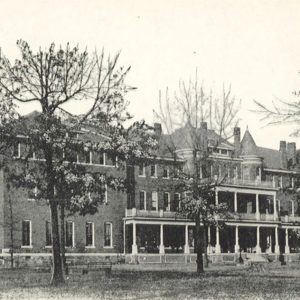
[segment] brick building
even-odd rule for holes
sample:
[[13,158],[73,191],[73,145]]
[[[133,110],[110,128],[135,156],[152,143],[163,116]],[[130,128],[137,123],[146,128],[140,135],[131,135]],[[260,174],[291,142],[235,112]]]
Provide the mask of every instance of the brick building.
[[[183,254],[193,256],[193,222],[176,212],[182,196],[176,189],[176,175],[179,168],[185,168],[191,164],[192,151],[186,142],[187,133],[185,127],[176,130],[171,137],[162,133],[160,125],[156,123],[155,128],[160,147],[153,161],[141,162],[126,169],[118,169],[116,162],[105,153],[73,153],[76,157],[76,162],[86,167],[88,172],[95,172],[99,171],[131,179],[133,188],[128,194],[107,189],[104,203],[95,215],[67,217],[65,225],[66,233],[66,252],[81,255],[104,255],[129,254],[140,255],[142,260],[161,259],[171,253]],[[296,195],[291,192],[297,188],[300,176],[295,143],[280,142],[279,150],[258,147],[248,129],[241,140],[240,128],[234,128],[234,139],[233,143],[224,140],[216,146],[214,141],[219,137],[203,123],[201,129],[211,163],[209,169],[201,170],[201,176],[224,176],[222,184],[216,188],[216,203],[226,202],[233,213],[233,218],[226,221],[227,225],[223,231],[213,227],[208,229],[208,253],[215,257],[223,253],[237,253],[241,248],[244,252],[267,253],[275,256],[282,252],[288,254],[298,252],[299,246],[297,232],[300,226],[300,209]],[[50,210],[46,202],[35,201],[33,190],[8,188],[6,170],[0,169],[0,212],[1,216],[0,239],[0,247],[4,255],[8,252],[11,242],[10,211],[12,202],[14,221],[13,228],[15,252],[20,256],[49,255],[51,248]],[[24,144],[24,138],[20,137],[12,150],[11,165],[21,165],[27,150]],[[176,143],[177,161],[168,152],[170,137]],[[44,161],[37,153],[31,153],[30,164],[38,164]],[[79,135],[83,137],[93,134],[84,129]]]

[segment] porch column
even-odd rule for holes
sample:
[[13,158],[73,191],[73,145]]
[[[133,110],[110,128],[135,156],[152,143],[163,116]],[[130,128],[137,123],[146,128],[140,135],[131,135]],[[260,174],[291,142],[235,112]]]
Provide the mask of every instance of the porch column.
[[257,226],[257,242],[256,249],[256,253],[261,253],[260,240],[260,226]]
[[260,220],[259,205],[259,194],[256,194],[256,220]]
[[275,246],[274,253],[276,254],[280,254],[280,252],[278,240],[278,228],[276,225],[275,230]]
[[209,225],[208,227],[208,232],[207,247],[207,253],[210,254],[211,254],[211,229]]
[[216,254],[220,254],[221,253],[221,249],[219,241],[219,228],[220,227],[216,226],[216,239],[215,252]]
[[274,207],[274,220],[277,220],[277,206],[276,199],[276,195],[274,195],[273,201],[274,205],[273,203]]
[[234,192],[234,212],[237,213],[238,209],[237,196],[237,192]]
[[164,254],[165,253],[164,244],[164,237],[163,228],[163,224],[161,224],[160,227],[160,241],[159,252],[160,254]]
[[289,243],[288,228],[286,228],[285,231],[285,254],[289,254],[290,252]]
[[218,205],[218,191],[216,188],[215,195],[215,204]]
[[235,253],[239,253],[240,248],[239,243],[239,232],[238,227],[239,229],[238,224],[235,228]]
[[134,255],[138,253],[138,251],[136,241],[136,224],[137,223],[133,222],[133,239],[132,250],[132,254],[134,254]]
[[189,254],[190,252],[188,237],[188,225],[185,225],[185,241],[184,252],[185,254]]

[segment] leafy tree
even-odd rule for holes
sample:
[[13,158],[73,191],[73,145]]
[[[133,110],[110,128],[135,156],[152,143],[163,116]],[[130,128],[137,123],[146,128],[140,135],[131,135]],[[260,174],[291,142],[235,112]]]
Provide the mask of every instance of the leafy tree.
[[[220,177],[216,177],[210,172],[212,164],[217,165],[219,162],[211,160],[211,154],[208,150],[208,143],[214,143],[209,146],[215,149],[223,142],[226,142],[229,137],[228,131],[237,124],[238,101],[231,94],[231,89],[223,90],[221,98],[213,97],[212,92],[206,93],[203,86],[199,84],[197,72],[195,78],[187,82],[179,81],[179,91],[174,93],[174,97],[170,97],[169,93],[167,88],[164,98],[160,92],[160,110],[155,114],[167,132],[166,143],[166,148],[176,161],[179,157],[184,158],[188,161],[183,169],[179,170],[177,187],[183,194],[179,211],[195,222],[195,247],[197,254],[197,274],[204,272],[203,263],[203,249],[207,250],[206,231],[209,225],[213,225],[221,227],[229,214],[227,205],[223,203],[216,204],[215,199],[215,191],[217,186],[221,184],[225,176]],[[212,141],[208,141],[206,124],[209,123],[209,128],[215,131]],[[185,153],[180,153],[183,144],[186,151]]]
[[[112,57],[106,57],[104,51],[89,54],[86,50],[82,51],[77,47],[72,47],[68,44],[63,48],[56,48],[53,43],[48,49],[33,52],[27,42],[20,40],[16,43],[20,51],[20,58],[11,63],[9,59],[2,55],[0,59],[0,105],[2,109],[0,115],[0,131],[1,137],[7,147],[12,145],[18,139],[25,141],[27,154],[22,159],[23,165],[15,168],[13,183],[17,186],[37,189],[36,198],[49,204],[51,215],[53,263],[51,285],[59,285],[64,283],[61,255],[62,251],[59,227],[59,217],[58,210],[61,209],[63,221],[66,208],[72,213],[84,214],[97,212],[98,206],[102,201],[102,197],[87,197],[87,193],[94,193],[103,194],[103,183],[118,189],[124,185],[122,181],[114,180],[104,175],[85,171],[76,164],[72,151],[84,153],[91,151],[104,151],[118,157],[120,167],[123,161],[132,157],[139,157],[148,153],[155,144],[155,140],[144,122],[135,122],[126,129],[123,123],[131,118],[127,110],[128,101],[124,98],[131,88],[125,84],[124,80],[130,68],[118,67],[119,53]],[[17,115],[17,104],[37,103],[40,109],[38,113],[33,113],[25,118]],[[42,156],[43,160],[38,163],[33,163],[28,159],[34,152]],[[77,138],[82,132],[82,127],[97,138]],[[80,115],[76,115],[72,110],[73,105],[81,105],[85,109]]]

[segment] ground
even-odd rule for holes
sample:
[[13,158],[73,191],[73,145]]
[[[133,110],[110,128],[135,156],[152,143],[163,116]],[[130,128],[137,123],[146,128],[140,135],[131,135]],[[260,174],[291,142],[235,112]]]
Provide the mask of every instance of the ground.
[[62,288],[49,288],[48,283],[51,275],[43,272],[39,273],[27,270],[4,270],[0,272],[0,299],[127,299],[252,299],[300,299],[300,265],[287,266],[273,265],[268,264],[265,272],[250,272],[248,267],[224,266],[211,266],[200,278],[195,276],[195,266],[177,265],[124,265],[114,266],[111,276],[107,277],[103,275],[97,278],[86,275],[68,280],[66,286]]

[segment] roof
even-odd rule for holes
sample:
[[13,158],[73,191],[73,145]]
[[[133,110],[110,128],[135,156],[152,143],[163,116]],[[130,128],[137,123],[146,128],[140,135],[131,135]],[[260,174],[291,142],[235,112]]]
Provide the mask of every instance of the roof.
[[281,154],[279,150],[277,150],[261,147],[257,147],[257,153],[259,157],[263,157],[263,162],[264,166],[269,168],[280,169],[282,168],[281,159]]
[[[161,155],[171,155],[172,151],[182,149],[189,149],[194,148],[194,138],[198,139],[198,140],[201,145],[201,128],[194,130],[187,125],[186,126],[176,129],[173,133],[169,134],[162,134],[159,141],[159,151]],[[210,146],[214,146],[218,141],[218,147],[232,150],[234,149],[233,145],[226,140],[222,138],[220,139],[219,135],[213,130],[209,129],[207,131],[207,141]]]
[[254,155],[258,155],[257,147],[255,142],[247,127],[243,137],[243,138],[241,142],[241,150],[240,154],[241,156]]

